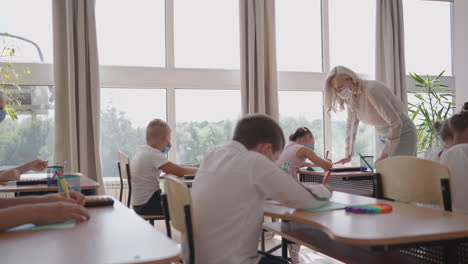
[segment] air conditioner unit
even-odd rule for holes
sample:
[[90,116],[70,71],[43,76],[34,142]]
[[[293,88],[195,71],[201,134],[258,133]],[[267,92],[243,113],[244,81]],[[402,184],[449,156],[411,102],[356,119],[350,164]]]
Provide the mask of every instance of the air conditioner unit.
[[53,105],[50,100],[51,96],[51,87],[47,86],[21,86],[21,90],[15,87],[11,86],[6,86],[10,97],[14,98],[20,102],[20,106],[15,106],[15,110],[16,110],[18,114],[37,115],[44,115],[48,114],[49,110],[53,110]]

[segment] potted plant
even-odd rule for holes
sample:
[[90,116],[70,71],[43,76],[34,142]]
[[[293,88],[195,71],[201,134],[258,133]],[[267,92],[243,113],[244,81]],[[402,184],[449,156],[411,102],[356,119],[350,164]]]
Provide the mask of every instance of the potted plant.
[[420,101],[416,104],[408,103],[409,109],[408,109],[410,117],[416,124],[418,140],[418,154],[425,153],[433,147],[441,146],[441,142],[434,127],[434,123],[437,121],[444,121],[450,116],[451,116],[455,107],[455,103],[453,102],[454,94],[447,92],[447,88],[448,86],[441,83],[441,78],[445,71],[443,71],[436,77],[431,79],[428,75],[424,78],[415,73],[409,73],[411,77],[415,80],[416,86],[421,88],[422,92],[410,92]]

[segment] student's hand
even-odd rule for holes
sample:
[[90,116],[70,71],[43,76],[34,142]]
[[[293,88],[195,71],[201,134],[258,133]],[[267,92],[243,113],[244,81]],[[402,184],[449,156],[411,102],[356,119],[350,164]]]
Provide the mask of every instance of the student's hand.
[[348,156],[332,164],[343,164],[348,163],[350,162],[352,157],[350,156]]
[[85,197],[83,194],[76,192],[70,192],[70,199],[66,198],[65,194],[63,193],[50,194],[48,195],[39,196],[38,199],[41,199],[37,202],[43,203],[62,202],[76,203],[74,204],[84,205],[85,201]]
[[36,217],[34,224],[39,224],[39,225],[55,223],[63,222],[69,220],[75,220],[78,222],[88,221],[90,217],[87,209],[80,205],[74,203],[66,202],[54,202],[52,203],[43,203],[34,205],[34,214]]
[[38,171],[42,171],[46,169],[48,165],[48,161],[44,161],[40,159],[35,159],[37,160],[34,160],[29,163],[30,169],[31,170]]
[[19,170],[13,169],[9,169],[0,173],[0,181],[13,181],[18,180],[20,179],[21,173]]

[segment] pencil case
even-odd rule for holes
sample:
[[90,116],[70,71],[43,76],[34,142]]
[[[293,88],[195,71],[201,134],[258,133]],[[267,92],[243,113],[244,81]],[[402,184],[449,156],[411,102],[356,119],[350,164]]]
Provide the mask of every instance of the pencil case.
[[85,205],[83,206],[87,207],[91,207],[106,206],[113,206],[114,202],[113,198],[109,197],[93,197],[91,198],[86,198]]

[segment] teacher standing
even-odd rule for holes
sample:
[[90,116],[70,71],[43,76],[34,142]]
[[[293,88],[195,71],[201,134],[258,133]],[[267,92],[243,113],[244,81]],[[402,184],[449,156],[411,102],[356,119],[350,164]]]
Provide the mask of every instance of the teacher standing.
[[359,122],[374,126],[376,128],[378,157],[375,162],[377,162],[391,156],[416,156],[417,144],[417,135],[415,126],[411,119],[404,113],[402,105],[387,87],[382,83],[377,81],[360,79],[356,73],[348,68],[343,66],[337,66],[332,69],[328,75],[325,86],[325,107],[327,112],[347,110],[347,125],[345,157],[336,163],[346,163],[350,161],[354,153],[354,145]]

